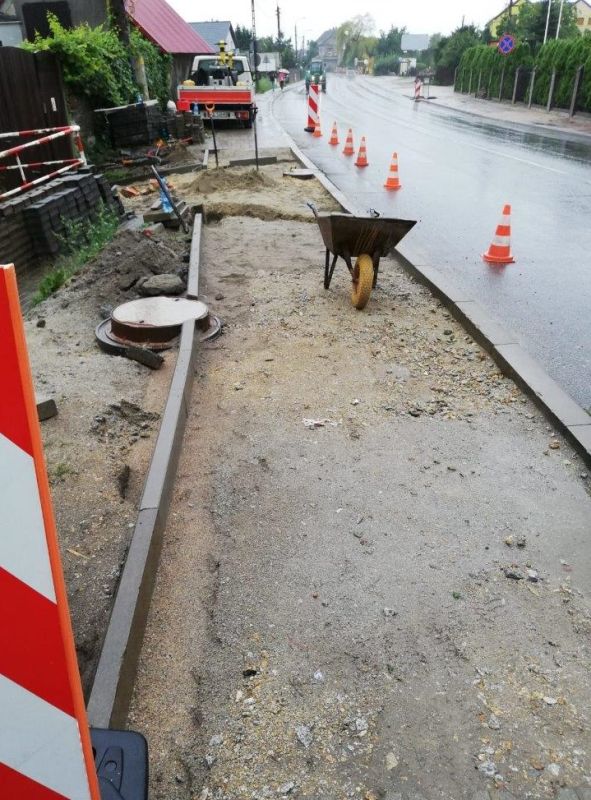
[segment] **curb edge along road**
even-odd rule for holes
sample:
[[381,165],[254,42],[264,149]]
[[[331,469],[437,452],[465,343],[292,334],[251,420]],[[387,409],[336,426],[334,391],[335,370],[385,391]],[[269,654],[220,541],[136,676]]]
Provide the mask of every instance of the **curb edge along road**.
[[[488,122],[492,125],[504,129],[516,131],[520,133],[542,136],[561,141],[570,141],[576,143],[591,144],[591,133],[553,126],[549,123],[540,123],[499,120],[477,111],[459,108],[431,98],[421,98],[426,102],[440,109],[444,109],[451,112],[461,114],[465,116],[476,117],[479,121]],[[485,100],[481,101],[496,104],[500,107],[515,108],[513,104],[491,100]],[[541,107],[537,106],[534,110],[545,110]]]
[[[490,315],[482,305],[461,292],[437,269],[427,265],[415,265],[396,250],[395,257],[400,265],[416,280],[427,287],[444,305],[468,332],[491,356],[504,374],[510,377],[535,403],[553,424],[579,453],[587,465],[591,467],[591,416],[571,398],[519,344],[516,336]],[[361,213],[335,185],[303,152],[274,115],[274,100],[271,104],[271,113],[288,141],[295,157],[302,165],[311,170],[324,187],[347,212],[355,214]]]
[[[159,431],[146,478],[132,537],[109,621],[87,707],[90,726],[100,728],[125,728],[158,568],[164,533],[173,490],[186,422],[188,417],[199,342],[195,320],[190,320],[182,324],[177,360],[172,377]],[[198,294],[203,215],[197,214],[194,219],[188,282],[188,296],[194,298]]]

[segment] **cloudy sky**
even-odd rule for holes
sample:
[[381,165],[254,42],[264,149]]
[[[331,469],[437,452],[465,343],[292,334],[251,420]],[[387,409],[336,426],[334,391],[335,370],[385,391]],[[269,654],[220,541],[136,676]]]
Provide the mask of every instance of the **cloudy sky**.
[[[361,12],[371,14],[375,21],[377,30],[388,29],[392,24],[399,27],[405,26],[411,33],[448,33],[460,24],[464,16],[466,23],[473,22],[481,26],[507,4],[504,0],[404,0],[366,0],[362,3],[347,0],[278,0],[281,11],[281,26],[285,35],[293,38],[294,27],[297,23],[299,36],[304,35],[308,38],[315,38],[326,29],[337,25]],[[204,19],[230,19],[232,23],[250,26],[251,14],[251,0],[220,0],[216,3],[191,0],[168,0],[186,21],[200,21]],[[275,34],[277,29],[276,9],[277,3],[272,0],[255,0],[257,20],[257,34],[262,35]],[[211,15],[212,4],[216,9],[217,16]]]

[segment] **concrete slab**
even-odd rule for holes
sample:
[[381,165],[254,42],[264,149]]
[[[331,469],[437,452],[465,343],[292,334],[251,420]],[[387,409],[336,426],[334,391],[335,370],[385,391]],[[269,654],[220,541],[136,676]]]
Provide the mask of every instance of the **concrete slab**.
[[57,415],[58,411],[56,403],[54,399],[50,397],[41,395],[36,397],[37,414],[40,422],[47,420]]
[[199,269],[201,253],[201,247],[203,216],[199,212],[194,218],[189,265],[189,270],[187,282],[187,291],[186,296],[191,299],[198,299],[199,295]]
[[[253,158],[248,158],[234,159],[229,161],[229,166],[231,167],[252,166],[256,165],[256,160],[253,156]],[[260,165],[267,165],[276,164],[278,160],[277,156],[260,156],[258,161]]]
[[509,344],[497,346],[495,358],[510,376],[538,402],[556,422],[566,427],[577,425],[587,425],[590,421],[589,415],[561,388],[523,348],[516,344]]
[[588,460],[591,464],[591,423],[584,425],[569,426],[569,431],[571,435],[577,439],[580,444],[580,448],[584,448],[588,455]]
[[419,282],[426,286],[440,300],[454,313],[454,307],[455,303],[472,301],[467,291],[460,289],[450,280],[440,272],[434,268],[426,265],[417,265],[413,264],[400,253],[395,251],[394,256],[407,272]]
[[484,337],[485,340],[495,345],[514,344],[518,344],[518,338],[515,333],[506,328],[495,320],[486,310],[481,304],[476,301],[460,301],[455,304],[457,309],[456,317],[473,336],[478,340]]

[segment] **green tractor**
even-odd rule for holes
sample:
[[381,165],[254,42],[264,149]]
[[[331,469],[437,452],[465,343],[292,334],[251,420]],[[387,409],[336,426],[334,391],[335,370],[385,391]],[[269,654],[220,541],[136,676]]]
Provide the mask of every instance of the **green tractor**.
[[310,64],[306,73],[305,81],[306,85],[306,91],[309,92],[310,85],[313,84],[320,85],[322,92],[326,94],[326,69],[323,61],[319,59],[315,59]]

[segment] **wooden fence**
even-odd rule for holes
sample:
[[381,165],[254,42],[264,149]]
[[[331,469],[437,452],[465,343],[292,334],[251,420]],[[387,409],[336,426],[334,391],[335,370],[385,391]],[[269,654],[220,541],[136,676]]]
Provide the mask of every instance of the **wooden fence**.
[[[63,126],[69,124],[63,84],[59,65],[51,53],[30,53],[20,48],[0,47],[0,133]],[[72,158],[72,148],[70,142],[64,139],[31,150],[29,155],[22,157],[23,162]],[[2,173],[2,189],[7,190],[20,184],[20,176]],[[52,167],[42,168],[27,171],[27,177],[37,177],[50,171]],[[20,143],[19,139],[3,139],[1,150]]]

